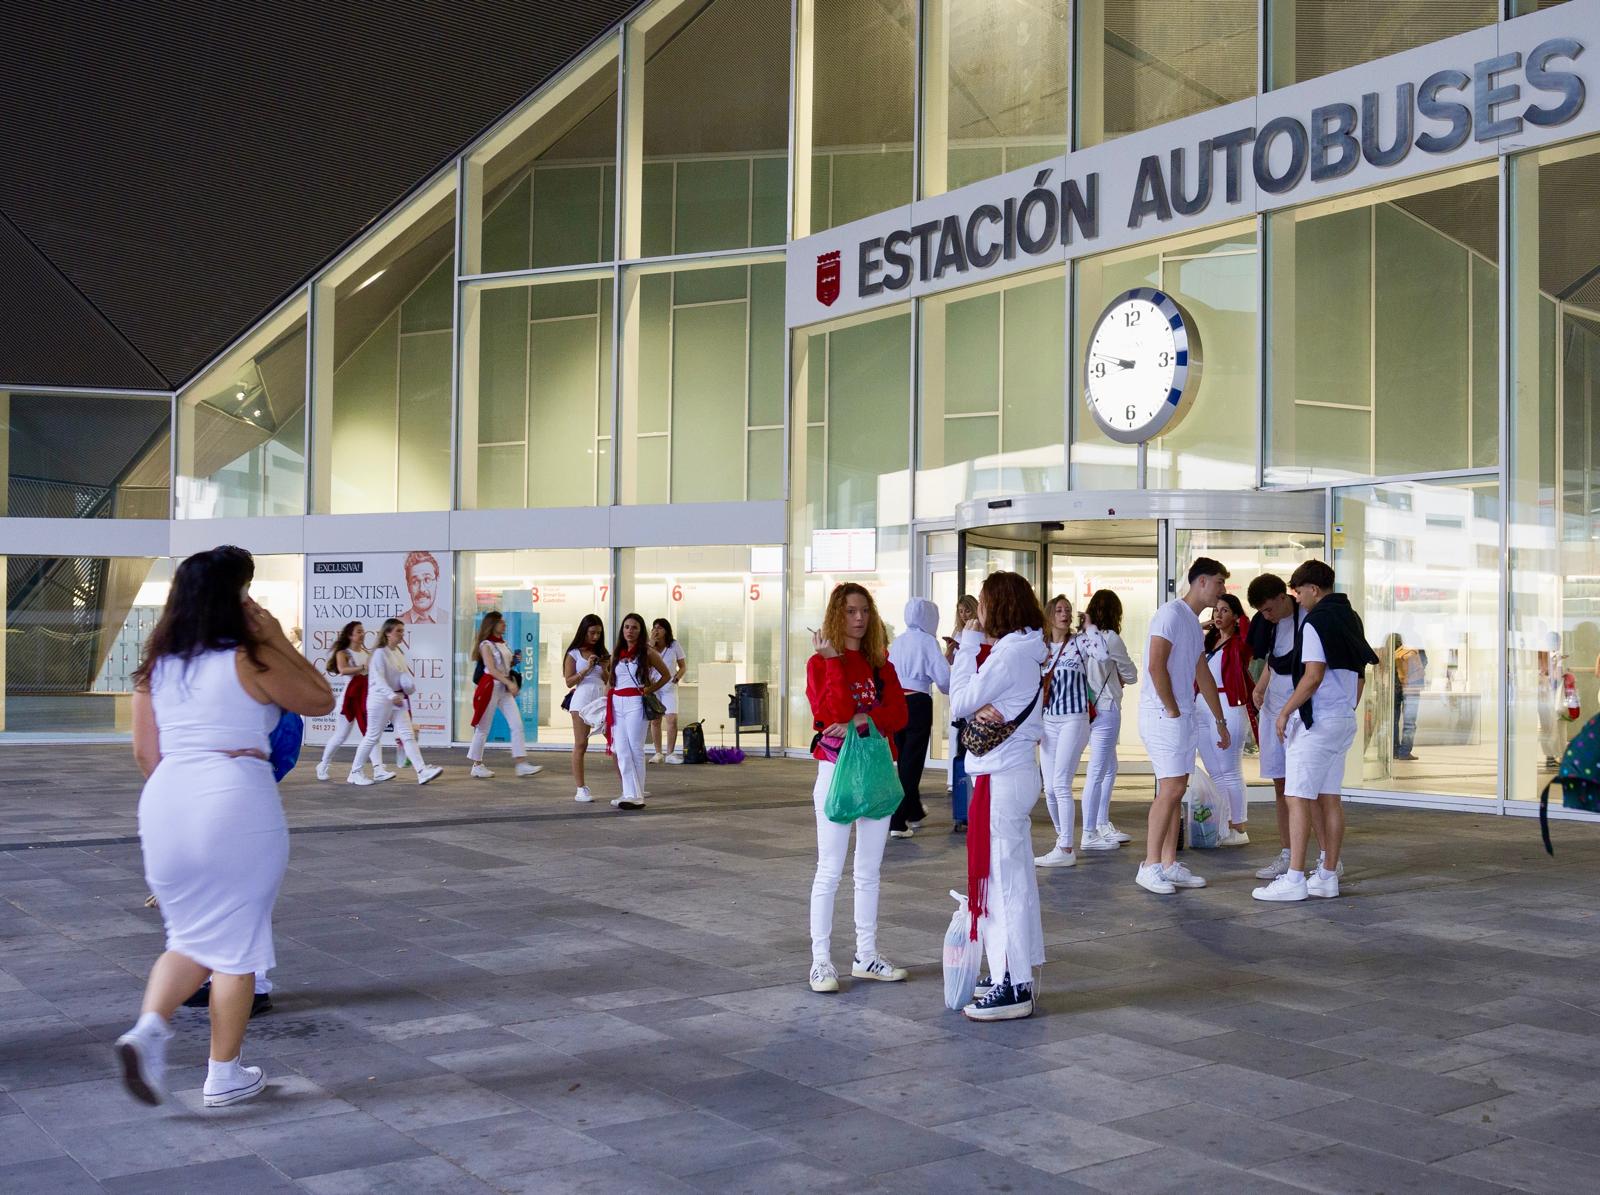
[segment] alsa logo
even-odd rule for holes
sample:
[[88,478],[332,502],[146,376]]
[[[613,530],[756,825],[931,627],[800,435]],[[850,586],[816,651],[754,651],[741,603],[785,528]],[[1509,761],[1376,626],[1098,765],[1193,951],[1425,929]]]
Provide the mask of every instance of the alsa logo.
[[819,255],[817,259],[817,272],[816,293],[817,299],[823,306],[830,306],[839,298],[841,287],[841,252],[837,250]]

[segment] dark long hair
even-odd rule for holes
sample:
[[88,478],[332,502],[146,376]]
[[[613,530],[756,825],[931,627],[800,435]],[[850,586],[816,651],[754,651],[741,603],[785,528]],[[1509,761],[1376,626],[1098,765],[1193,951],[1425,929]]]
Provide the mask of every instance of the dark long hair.
[[258,656],[259,643],[248,627],[242,598],[254,575],[254,560],[248,551],[227,544],[189,557],[176,568],[164,611],[147,640],[144,659],[133,675],[136,689],[148,691],[155,665],[168,655],[187,662],[204,651],[244,648],[253,666],[265,670]]
[[985,632],[997,640],[1010,633],[1021,630],[1042,629],[1044,625],[1044,614],[1032,585],[1019,574],[1007,571],[999,571],[989,575],[982,584],[980,591],[986,614]]
[[603,620],[596,614],[586,614],[581,620],[576,632],[566,651],[581,650],[587,646],[588,634],[592,627],[599,626],[602,630],[602,635],[594,649],[599,660],[603,662],[609,659],[603,633]]
[[653,670],[649,662],[649,627],[640,614],[629,612],[620,621],[613,658],[619,658],[627,646],[623,631],[628,621],[633,620],[639,624],[639,635],[635,658],[637,662],[638,675],[642,683],[649,684],[653,676]]
[[360,620],[351,620],[342,628],[328,656],[324,669],[331,674],[337,674],[337,661],[340,652],[348,650],[351,645],[354,628],[362,624]]
[[1087,605],[1086,612],[1087,620],[1100,630],[1112,632],[1120,634],[1123,610],[1119,596],[1113,590],[1102,589],[1094,592]]
[[664,630],[666,647],[671,647],[675,639],[674,628],[668,618],[660,617],[653,620],[650,630],[653,632],[657,627]]
[[[1248,633],[1249,621],[1245,615],[1242,604],[1236,594],[1224,593],[1217,600],[1217,604],[1228,606],[1236,617],[1235,637],[1245,637]],[[1220,637],[1218,630],[1213,626],[1206,632],[1204,644],[1207,652],[1214,650]]]
[[481,652],[481,646],[488,636],[490,631],[495,625],[504,621],[503,615],[497,608],[485,612],[480,620],[473,649],[474,658]]

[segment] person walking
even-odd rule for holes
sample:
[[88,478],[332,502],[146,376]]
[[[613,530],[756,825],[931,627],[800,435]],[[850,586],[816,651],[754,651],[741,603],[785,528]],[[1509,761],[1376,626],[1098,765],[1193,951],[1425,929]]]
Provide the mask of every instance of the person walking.
[[1119,767],[1117,748],[1122,721],[1121,705],[1124,686],[1137,683],[1139,673],[1120,634],[1123,610],[1119,595],[1106,588],[1093,593],[1086,608],[1084,625],[1079,637],[1097,712],[1090,726],[1086,775],[1083,790],[1083,812],[1080,851],[1114,851],[1131,838],[1113,825],[1108,815],[1111,795]]
[[532,777],[543,769],[528,762],[522,714],[516,700],[523,681],[512,675],[521,660],[521,652],[508,649],[504,639],[505,619],[498,610],[489,610],[482,616],[474,646],[475,663],[482,665],[482,674],[475,685],[472,699],[474,732],[466,755],[472,764],[470,775],[474,778],[492,778],[495,774],[483,764],[483,756],[496,711],[504,718],[508,728],[515,774],[519,777]]
[[[682,764],[683,759],[676,749],[679,723],[679,699],[678,686],[687,671],[686,654],[681,644],[676,640],[671,622],[665,618],[656,618],[651,625],[651,644],[666,666],[668,679],[656,693],[665,711],[661,717],[651,720],[649,725],[654,754],[650,760],[652,764]],[[663,732],[665,732],[665,754],[663,754]]]
[[886,982],[904,982],[908,973],[882,956],[876,942],[881,863],[891,818],[859,818],[842,826],[826,816],[825,808],[836,764],[847,733],[866,734],[869,721],[893,746],[894,736],[908,724],[907,702],[894,665],[888,657],[888,634],[870,593],[857,583],[837,584],[831,593],[820,629],[813,632],[814,653],[806,666],[806,693],[813,715],[812,756],[819,762],[812,795],[818,843],[818,860],[810,897],[811,966],[807,982],[814,993],[833,993],[839,990],[838,974],[830,954],[835,899],[854,828],[855,844],[853,870],[856,947],[851,973],[857,979]]
[[1057,837],[1051,851],[1034,859],[1037,867],[1075,867],[1078,857],[1074,850],[1075,810],[1073,788],[1078,765],[1090,738],[1091,712],[1085,660],[1073,624],[1073,607],[1066,595],[1057,595],[1046,607],[1045,645],[1050,654],[1045,683],[1043,733],[1040,751],[1046,804]]
[[906,698],[907,725],[896,734],[894,743],[903,798],[890,820],[890,837],[909,838],[927,817],[919,790],[930,744],[933,720],[933,688],[948,694],[950,667],[934,636],[938,623],[938,607],[925,598],[911,598],[904,608],[906,626],[887,649]]
[[[363,737],[366,732],[366,717],[367,671],[370,654],[364,649],[365,635],[364,625],[358,621],[351,621],[342,628],[328,657],[326,665],[327,673],[348,677],[339,707],[338,724],[326,744],[315,773],[318,781],[328,781],[331,776],[331,766],[335,753],[348,739],[353,729],[359,729]],[[383,768],[381,743],[373,752],[373,779],[380,781],[394,778],[395,773]]]
[[1136,874],[1137,885],[1155,894],[1172,894],[1178,888],[1201,888],[1206,882],[1176,860],[1181,804],[1196,757],[1194,698],[1198,691],[1211,715],[1216,745],[1225,749],[1231,742],[1213,676],[1204,658],[1204,639],[1198,619],[1200,612],[1216,604],[1229,574],[1223,564],[1202,556],[1189,567],[1187,593],[1163,605],[1152,618],[1138,723],[1157,781],[1157,792],[1149,813],[1146,855]]
[[610,802],[614,808],[633,810],[645,808],[644,698],[654,693],[665,684],[669,674],[662,658],[649,644],[642,616],[631,613],[623,618],[609,670],[605,727],[608,749],[615,757],[621,780],[622,794]]
[[[1031,841],[1031,811],[1041,792],[1041,776],[1034,752],[1044,733],[1042,687],[1051,656],[1043,637],[1044,616],[1031,585],[1019,573],[995,572],[986,578],[980,591],[978,616],[964,629],[951,680],[951,715],[995,727],[1010,727],[1010,734],[983,755],[968,754],[967,766],[974,779],[968,834],[968,898],[974,936],[985,940],[989,973],[963,1014],[974,1021],[998,1021],[1031,1017],[1036,999],[1035,969],[1045,962],[1040,908]],[[995,641],[985,660],[978,662],[987,637]]]
[[1252,654],[1248,643],[1249,621],[1237,596],[1223,592],[1215,601],[1212,621],[1206,629],[1204,644],[1205,658],[1219,694],[1229,740],[1226,746],[1220,746],[1206,721],[1209,711],[1202,706],[1194,706],[1195,736],[1201,760],[1219,792],[1229,802],[1229,828],[1217,839],[1220,847],[1248,846],[1247,819],[1247,797],[1242,768],[1242,754],[1247,727],[1255,734],[1257,714],[1248,669]]
[[592,612],[582,618],[563,660],[564,678],[568,693],[562,704],[570,713],[573,728],[572,773],[576,786],[575,799],[576,803],[591,803],[593,798],[586,784],[585,763],[588,740],[593,731],[590,725],[581,715],[582,709],[606,696],[606,671],[610,657],[605,645],[603,620]]
[[1405,644],[1397,631],[1389,636],[1388,657],[1392,670],[1393,700],[1393,760],[1410,762],[1415,761],[1414,747],[1421,697],[1426,681],[1427,656],[1425,651]]
[[397,753],[402,749],[416,771],[418,785],[425,785],[440,775],[443,768],[426,764],[419,747],[409,709],[409,698],[417,686],[403,647],[405,625],[397,617],[384,621],[368,666],[367,729],[352,765],[348,783],[366,787],[375,782],[363,772],[368,759],[377,748],[385,727],[392,718],[397,742]]
[[[1293,673],[1295,687],[1278,715],[1272,732],[1284,743],[1291,854],[1288,869],[1266,886],[1253,890],[1254,899],[1279,902],[1301,901],[1310,896],[1333,899],[1340,895],[1340,864],[1344,824],[1342,782],[1346,758],[1357,733],[1355,712],[1364,688],[1366,668],[1380,661],[1365,637],[1363,624],[1344,594],[1334,592],[1334,569],[1319,559],[1301,563],[1288,583],[1306,617],[1297,625]],[[1313,826],[1312,807],[1321,807],[1322,857],[1312,877],[1305,875],[1307,849]]]
[[210,977],[210,1054],[202,1095],[204,1107],[219,1107],[251,1099],[266,1086],[262,1068],[241,1065],[242,1045],[254,1001],[255,977],[275,966],[271,913],[288,864],[289,836],[270,760],[269,736],[284,710],[304,716],[325,716],[335,707],[328,679],[290,644],[277,620],[247,596],[254,573],[254,558],[240,547],[221,547],[187,558],[175,572],[167,602],[135,674],[132,704],[134,756],[146,779],[139,801],[138,825],[147,883],[160,910],[166,931],[165,949],[151,968],[138,1020],[114,1045],[125,1088],[137,1099],[154,1106],[164,1101],[166,1057],[174,1011]]

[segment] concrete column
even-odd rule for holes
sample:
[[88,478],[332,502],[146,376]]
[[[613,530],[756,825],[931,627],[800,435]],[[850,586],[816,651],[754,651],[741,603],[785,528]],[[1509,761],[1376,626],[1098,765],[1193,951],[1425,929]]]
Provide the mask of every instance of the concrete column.
[[921,159],[923,196],[940,195],[948,189],[950,36],[949,8],[953,0],[925,0],[922,21],[923,54],[922,79],[922,140]]
[[1081,0],[1075,7],[1077,15],[1074,56],[1076,81],[1073,89],[1076,101],[1076,146],[1083,147],[1099,144],[1105,137],[1104,88],[1105,26],[1105,0]]

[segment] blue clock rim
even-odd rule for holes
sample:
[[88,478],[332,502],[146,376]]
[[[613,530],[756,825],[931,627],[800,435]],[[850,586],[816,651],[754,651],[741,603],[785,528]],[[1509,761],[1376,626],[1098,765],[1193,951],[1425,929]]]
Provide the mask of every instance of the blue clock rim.
[[1088,394],[1088,361],[1084,363],[1084,385],[1086,406],[1103,431],[1119,442],[1143,442],[1160,434],[1180,405],[1190,378],[1190,331],[1185,314],[1175,300],[1163,291],[1150,287],[1136,287],[1118,294],[1106,303],[1090,332],[1089,344],[1112,310],[1129,301],[1141,300],[1151,303],[1166,318],[1173,335],[1176,359],[1172,385],[1166,400],[1165,414],[1146,429],[1141,429],[1135,439],[1128,440],[1129,431],[1106,425]]

